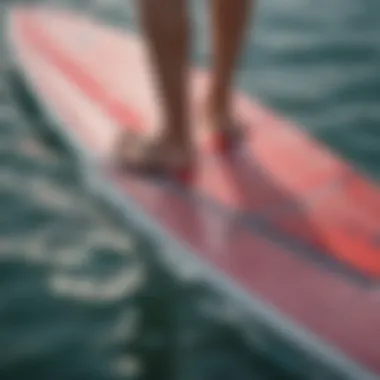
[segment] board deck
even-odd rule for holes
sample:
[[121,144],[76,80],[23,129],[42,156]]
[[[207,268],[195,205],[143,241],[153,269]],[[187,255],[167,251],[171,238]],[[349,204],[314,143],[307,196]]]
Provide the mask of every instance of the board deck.
[[[231,283],[253,298],[273,306],[278,313],[306,332],[338,350],[342,356],[354,359],[361,366],[380,373],[380,306],[376,289],[380,276],[380,199],[378,187],[363,177],[349,165],[291,123],[244,94],[235,93],[234,112],[243,124],[249,126],[245,147],[228,158],[215,156],[203,149],[198,166],[196,180],[186,189],[165,182],[147,180],[116,171],[107,166],[119,128],[131,127],[153,132],[161,117],[143,41],[138,37],[75,14],[38,8],[16,8],[10,15],[10,41],[22,71],[26,74],[33,89],[64,126],[64,131],[79,149],[87,152],[91,163],[121,195],[120,203],[131,199],[152,222],[161,225],[169,236],[191,250],[205,265],[215,269]],[[206,72],[194,69],[190,78],[192,103],[195,108],[206,91],[209,78]]]

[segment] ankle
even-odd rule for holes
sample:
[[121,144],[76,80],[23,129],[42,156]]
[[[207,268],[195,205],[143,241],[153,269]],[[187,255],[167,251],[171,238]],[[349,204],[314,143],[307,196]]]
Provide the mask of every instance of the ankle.
[[191,146],[191,137],[187,131],[184,131],[177,128],[172,128],[174,129],[169,129],[169,131],[164,138],[168,143],[168,145],[175,147],[177,147],[180,149],[185,149]]
[[204,111],[206,116],[207,117],[213,120],[223,120],[227,118],[230,113],[230,107],[229,103],[224,102],[218,102],[211,99],[205,103]]

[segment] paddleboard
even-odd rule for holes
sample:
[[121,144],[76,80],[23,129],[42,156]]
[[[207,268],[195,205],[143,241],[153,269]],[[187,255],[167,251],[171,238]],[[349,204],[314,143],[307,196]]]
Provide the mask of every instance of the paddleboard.
[[[8,40],[19,71],[45,111],[51,116],[58,133],[67,140],[78,156],[93,189],[100,189],[114,205],[156,236],[168,249],[178,269],[194,262],[222,288],[252,307],[253,313],[292,343],[348,378],[363,379],[371,372],[380,373],[380,305],[377,287],[380,275],[380,199],[378,187],[326,147],[309,136],[300,128],[245,94],[235,92],[233,112],[238,121],[247,127],[246,140],[241,149],[228,156],[220,156],[208,152],[199,139],[201,153],[194,181],[186,186],[162,180],[142,178],[114,169],[110,163],[116,140],[123,128],[135,128],[144,133],[154,133],[162,117],[144,41],[138,36],[78,14],[39,7],[16,7],[9,14]],[[192,109],[202,102],[210,78],[207,72],[194,68],[189,75]]]

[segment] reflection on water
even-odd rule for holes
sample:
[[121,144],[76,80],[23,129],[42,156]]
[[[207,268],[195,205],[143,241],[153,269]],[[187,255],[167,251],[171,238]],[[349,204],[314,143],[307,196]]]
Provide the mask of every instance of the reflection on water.
[[[51,148],[32,134],[33,129],[44,121],[23,112],[15,102],[9,89],[6,55],[1,52],[0,105],[0,271],[0,366],[3,379],[39,378],[44,379],[99,379],[138,378],[143,374],[152,379],[167,378],[175,372],[180,379],[221,379],[223,373],[228,379],[263,378],[283,378],[257,353],[250,352],[239,334],[234,317],[221,321],[220,315],[229,316],[226,312],[215,312],[223,304],[201,284],[176,280],[152,259],[158,247],[130,227],[124,228],[86,195],[81,186],[74,162],[59,149]],[[337,0],[333,2],[312,0],[268,0],[261,2],[256,19],[257,33],[251,35],[239,74],[239,81],[244,88],[303,124],[311,133],[327,142],[374,178],[380,178],[379,124],[380,58],[380,5],[379,1]],[[113,23],[135,25],[133,2],[82,2],[101,18]],[[201,0],[192,2],[198,36],[197,59],[203,62],[208,60],[209,45],[203,36],[206,22]]]

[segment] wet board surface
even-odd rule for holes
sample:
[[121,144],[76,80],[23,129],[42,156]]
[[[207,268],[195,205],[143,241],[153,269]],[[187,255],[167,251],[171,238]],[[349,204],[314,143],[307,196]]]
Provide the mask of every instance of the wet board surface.
[[[377,289],[380,276],[380,197],[378,187],[363,177],[350,166],[292,124],[243,94],[235,94],[234,113],[244,125],[249,126],[244,147],[229,157],[217,157],[202,147],[202,135],[197,131],[200,153],[195,182],[185,188],[160,181],[151,181],[107,168],[118,132],[123,128],[135,128],[153,133],[161,118],[159,103],[143,41],[137,36],[98,23],[85,17],[61,11],[17,8],[10,15],[10,40],[19,64],[30,80],[34,91],[62,123],[66,133],[72,137],[79,148],[89,152],[94,164],[120,193],[133,200],[152,221],[159,224],[175,239],[188,248],[207,265],[217,270],[247,294],[272,306],[288,319],[365,367],[380,373],[380,303]],[[209,78],[206,72],[194,70],[190,78],[192,103],[195,110],[206,92]]]

